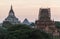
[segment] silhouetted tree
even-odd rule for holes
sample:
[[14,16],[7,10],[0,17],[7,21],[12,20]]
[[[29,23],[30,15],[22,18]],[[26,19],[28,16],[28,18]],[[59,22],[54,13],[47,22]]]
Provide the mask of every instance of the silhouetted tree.
[[2,26],[6,28],[12,26],[12,24],[8,21],[4,21],[2,25]]

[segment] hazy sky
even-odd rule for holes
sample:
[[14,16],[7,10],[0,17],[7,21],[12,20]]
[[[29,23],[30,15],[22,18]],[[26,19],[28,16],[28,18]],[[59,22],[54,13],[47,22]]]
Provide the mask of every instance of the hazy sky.
[[40,8],[51,8],[51,12],[52,20],[54,19],[55,20],[60,21],[60,0],[0,0],[0,20],[1,22],[8,16],[11,5],[12,3],[13,9],[17,18],[20,18],[18,19],[22,21],[26,18],[28,18],[29,21],[34,21],[38,19],[39,9]]

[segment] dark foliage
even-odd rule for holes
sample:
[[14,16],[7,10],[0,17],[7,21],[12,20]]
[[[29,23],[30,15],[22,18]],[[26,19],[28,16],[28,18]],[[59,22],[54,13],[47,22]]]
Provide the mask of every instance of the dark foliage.
[[[2,32],[2,33],[0,31],[1,35],[0,35],[1,39],[51,39],[50,35],[40,30],[31,29],[28,25],[24,25],[25,24],[11,25],[10,23],[7,22],[5,22],[5,25],[3,27],[5,27],[7,29],[5,30],[6,32]],[[6,23],[8,23],[7,25]],[[2,31],[4,31],[3,29]],[[6,27],[5,27],[6,26]],[[8,26],[8,27],[7,26]]]
[[4,21],[2,25],[2,26],[6,28],[12,26],[12,24],[8,21]]
[[60,29],[60,22],[59,21],[55,21],[55,24],[58,29]]

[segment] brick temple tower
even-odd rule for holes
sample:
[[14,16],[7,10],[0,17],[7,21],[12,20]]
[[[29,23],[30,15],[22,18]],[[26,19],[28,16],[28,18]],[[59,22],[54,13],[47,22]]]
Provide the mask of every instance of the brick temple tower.
[[56,27],[55,26],[55,22],[51,20],[51,17],[50,8],[40,8],[39,13],[38,19],[35,23],[35,28],[38,29],[42,30],[48,33],[55,33],[52,35],[59,35],[59,34]]

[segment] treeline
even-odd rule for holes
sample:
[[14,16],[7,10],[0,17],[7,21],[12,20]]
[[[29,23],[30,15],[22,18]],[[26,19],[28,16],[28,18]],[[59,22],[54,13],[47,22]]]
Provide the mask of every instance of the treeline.
[[4,24],[3,22],[3,27],[0,27],[0,39],[52,39],[51,35],[46,33],[46,32],[39,30],[30,28],[28,25],[21,24],[15,25],[10,24],[12,23],[6,22]]
[[58,29],[60,29],[60,22],[59,21],[55,21],[55,24]]

